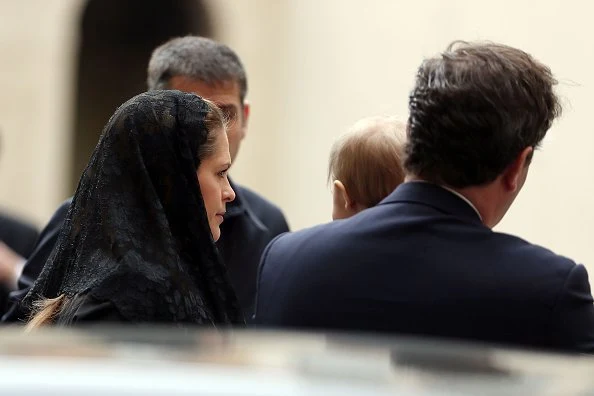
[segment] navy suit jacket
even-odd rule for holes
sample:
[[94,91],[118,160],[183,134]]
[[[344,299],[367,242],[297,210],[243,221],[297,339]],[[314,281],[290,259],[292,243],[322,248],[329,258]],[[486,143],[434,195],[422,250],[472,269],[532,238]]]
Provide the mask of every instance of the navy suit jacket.
[[511,235],[495,232],[483,225],[478,215],[468,203],[449,191],[430,183],[412,182],[403,184],[377,206],[364,211],[349,219],[337,221],[295,233],[282,235],[268,245],[263,255],[259,273],[256,323],[277,327],[370,331],[461,339],[529,347],[575,351],[594,351],[594,308],[586,269],[571,260]]

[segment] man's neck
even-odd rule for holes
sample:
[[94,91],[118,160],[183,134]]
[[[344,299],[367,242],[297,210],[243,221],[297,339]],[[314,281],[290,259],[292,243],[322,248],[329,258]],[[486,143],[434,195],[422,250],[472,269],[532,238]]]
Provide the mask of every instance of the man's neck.
[[445,185],[432,182],[419,177],[411,176],[407,176],[404,182],[423,182],[437,185],[451,192],[463,200],[474,209],[484,225],[491,228],[493,226],[490,219],[494,218],[493,213],[494,213],[490,205],[484,201],[489,201],[484,198],[486,190],[490,187],[469,187],[460,189]]

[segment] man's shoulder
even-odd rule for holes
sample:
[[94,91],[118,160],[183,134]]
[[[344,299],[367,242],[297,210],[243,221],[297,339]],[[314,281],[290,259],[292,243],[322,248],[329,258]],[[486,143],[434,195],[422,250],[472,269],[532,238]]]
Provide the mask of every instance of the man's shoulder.
[[30,223],[3,212],[4,213],[0,213],[0,240],[3,240],[11,249],[15,250],[21,255],[27,256],[32,248],[38,236],[38,229]]
[[557,253],[548,248],[530,242],[518,236],[500,232],[493,232],[493,236],[498,240],[502,247],[501,252],[509,254],[516,261],[523,264],[522,267],[529,268],[532,266],[536,269],[543,270],[550,270],[559,271],[564,273],[569,271],[574,268],[577,264],[574,260],[570,258]]
[[283,262],[291,258],[301,262],[305,257],[310,264],[322,257],[328,257],[332,256],[332,251],[339,250],[337,251],[347,250],[352,244],[350,241],[348,232],[344,233],[346,229],[344,221],[340,220],[314,226],[297,231],[284,233],[276,237],[268,246],[265,253],[266,258],[272,258],[275,260],[280,257]]
[[240,198],[244,201],[246,206],[252,215],[256,216],[258,220],[267,227],[273,236],[289,231],[289,228],[283,212],[279,207],[259,194],[244,186],[236,184],[233,186]]
[[23,257],[28,257],[33,250],[39,235],[38,229],[30,223],[12,216],[6,213],[0,213],[0,241],[4,242],[7,246],[18,254]]
[[[327,257],[339,252],[343,254],[357,253],[361,251],[360,242],[364,240],[368,241],[374,241],[375,236],[374,231],[378,231],[378,220],[387,216],[384,209],[376,206],[365,210],[349,218],[327,222],[297,231],[284,234],[274,242],[280,249],[293,249],[299,252],[300,255],[318,255],[322,254]],[[376,243],[382,243],[382,240],[377,240]]]
[[0,226],[8,231],[9,230],[13,232],[36,233],[37,231],[35,226],[28,222],[17,218],[5,212],[0,212]]
[[262,213],[284,216],[280,208],[276,205],[261,195],[250,189],[242,185],[235,184],[235,188],[238,192],[241,197],[246,200],[251,210],[259,214]]

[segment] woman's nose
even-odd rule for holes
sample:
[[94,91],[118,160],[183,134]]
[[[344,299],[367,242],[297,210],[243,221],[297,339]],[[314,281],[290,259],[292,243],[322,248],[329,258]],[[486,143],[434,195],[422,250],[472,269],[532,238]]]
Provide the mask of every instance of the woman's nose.
[[233,189],[230,185],[231,184],[227,184],[227,185],[223,192],[223,200],[226,202],[231,202],[235,199],[236,195]]

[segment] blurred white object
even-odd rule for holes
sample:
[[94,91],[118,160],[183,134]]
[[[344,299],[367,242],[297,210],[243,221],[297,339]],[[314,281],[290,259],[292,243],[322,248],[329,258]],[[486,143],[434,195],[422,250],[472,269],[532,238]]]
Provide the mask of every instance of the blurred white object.
[[119,329],[95,329],[85,332],[57,328],[24,335],[20,328],[5,328],[0,331],[0,395],[85,395],[133,396],[140,395],[258,395],[317,395],[332,396],[369,395],[568,395],[594,392],[594,358],[500,349],[483,345],[461,344],[432,340],[360,336],[269,332],[246,332],[222,333],[164,328],[150,330],[139,327],[127,327]]

